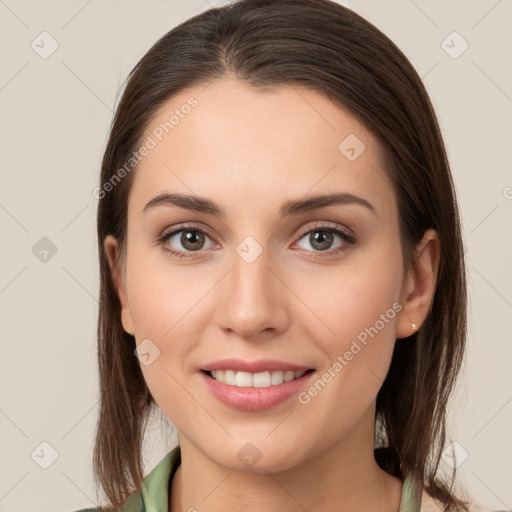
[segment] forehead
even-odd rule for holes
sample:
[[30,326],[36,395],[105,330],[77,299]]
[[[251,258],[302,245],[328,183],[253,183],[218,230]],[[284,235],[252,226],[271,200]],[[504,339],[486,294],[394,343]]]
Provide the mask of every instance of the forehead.
[[148,126],[141,142],[148,147],[136,170],[129,201],[140,209],[154,196],[167,190],[214,198],[221,196],[225,203],[242,205],[248,209],[271,207],[274,199],[294,198],[311,193],[339,191],[372,197],[374,203],[388,203],[394,200],[392,188],[382,167],[381,148],[377,140],[357,119],[322,95],[303,86],[285,85],[269,90],[255,89],[235,79],[226,78],[207,84],[201,84],[182,91],[164,103]]

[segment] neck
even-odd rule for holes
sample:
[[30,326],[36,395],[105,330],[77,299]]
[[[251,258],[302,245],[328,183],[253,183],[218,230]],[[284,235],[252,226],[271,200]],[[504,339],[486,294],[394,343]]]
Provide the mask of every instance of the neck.
[[374,459],[373,450],[374,423],[366,421],[337,442],[311,457],[305,456],[302,462],[287,470],[276,472],[257,473],[237,471],[215,463],[187,439],[180,435],[181,463],[174,476],[170,493],[169,512],[179,512],[201,510],[210,512],[239,511],[250,512],[264,510],[270,512],[295,512],[299,510],[316,510],[353,512],[363,510],[395,511],[399,509],[403,482],[380,469]]

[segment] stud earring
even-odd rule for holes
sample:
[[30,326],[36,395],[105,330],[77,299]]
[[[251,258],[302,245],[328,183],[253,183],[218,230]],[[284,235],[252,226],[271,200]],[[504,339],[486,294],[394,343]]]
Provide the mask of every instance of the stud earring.
[[411,322],[410,321],[413,330],[417,330],[417,325],[415,323]]

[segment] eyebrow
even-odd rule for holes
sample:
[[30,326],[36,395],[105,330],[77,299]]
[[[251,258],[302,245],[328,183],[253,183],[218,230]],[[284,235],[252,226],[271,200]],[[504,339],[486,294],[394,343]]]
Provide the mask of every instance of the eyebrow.
[[[376,213],[374,206],[365,199],[353,194],[340,192],[328,194],[311,196],[304,199],[291,200],[287,201],[280,207],[279,212],[281,218],[286,216],[295,215],[320,209],[333,205],[345,205],[354,204],[363,206],[372,212]],[[145,206],[142,213],[144,213],[158,206],[165,205],[174,205],[188,210],[211,215],[221,218],[225,216],[224,210],[218,205],[209,199],[193,195],[188,195],[173,193],[162,193],[150,200]]]

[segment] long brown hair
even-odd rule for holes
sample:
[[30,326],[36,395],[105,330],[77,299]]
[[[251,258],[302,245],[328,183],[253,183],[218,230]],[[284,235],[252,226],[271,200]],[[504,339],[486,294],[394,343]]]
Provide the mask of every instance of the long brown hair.
[[466,280],[459,214],[448,161],[435,113],[423,83],[409,61],[389,38],[353,11],[328,0],[242,0],[221,8],[211,9],[178,25],[156,42],[132,70],[115,114],[102,163],[97,223],[100,269],[100,296],[98,330],[100,405],[94,449],[94,477],[103,489],[111,506],[117,507],[143,482],[142,443],[149,412],[156,406],[144,380],[138,360],[134,355],[135,340],[123,331],[118,298],[103,244],[108,233],[118,238],[121,257],[124,253],[127,218],[127,201],[136,167],[126,170],[126,163],[137,148],[148,123],[163,103],[185,88],[215,80],[228,74],[257,89],[297,84],[312,89],[353,114],[377,137],[384,151],[383,166],[393,185],[398,203],[403,258],[407,268],[414,264],[414,249],[428,228],[436,229],[442,246],[437,286],[430,313],[419,331],[409,338],[396,340],[391,367],[377,397],[376,420],[381,428],[376,440],[375,459],[382,468],[401,479],[407,474],[445,504],[445,510],[467,510],[466,503],[454,494],[455,470],[442,481],[437,475],[445,440],[447,405],[463,359],[466,334]]

